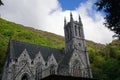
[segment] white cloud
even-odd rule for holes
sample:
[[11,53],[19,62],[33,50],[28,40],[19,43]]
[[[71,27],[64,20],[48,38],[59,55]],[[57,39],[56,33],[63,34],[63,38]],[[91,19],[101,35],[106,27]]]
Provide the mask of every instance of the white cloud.
[[[14,22],[22,24],[26,26],[30,26],[36,28],[36,29],[40,29],[51,32],[62,35],[64,35],[63,27],[64,21],[64,17],[68,18],[67,19],[68,22],[69,20],[70,11],[69,10],[63,11],[62,12],[62,8],[57,0],[4,0],[4,4],[6,5],[0,7],[0,11],[1,17]],[[111,41],[113,33],[106,29],[103,24],[104,20],[102,15],[94,10],[92,8],[94,0],[89,0],[85,3],[81,3],[79,7],[75,10],[72,11],[74,19],[74,20],[78,20],[78,14],[80,14],[82,19],[84,30],[85,35],[86,39],[95,41],[96,42],[103,43],[107,43]],[[92,14],[92,18],[91,16]]]
[[81,14],[81,18],[84,26],[84,31],[86,38],[87,39],[92,40],[99,43],[107,43],[111,41],[112,39],[113,32],[111,32],[103,25],[104,21],[104,19],[102,15],[98,12],[95,12],[97,11],[92,9],[92,8],[94,4],[94,1],[96,0],[92,1],[94,0],[90,0],[84,4],[81,4],[78,9],[75,10],[78,11],[79,14]]

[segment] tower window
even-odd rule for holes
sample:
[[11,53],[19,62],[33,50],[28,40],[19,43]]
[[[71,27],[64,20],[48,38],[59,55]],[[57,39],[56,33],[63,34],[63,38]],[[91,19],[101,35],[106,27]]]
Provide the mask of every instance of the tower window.
[[75,34],[77,37],[77,26],[75,26]]
[[68,30],[66,31],[67,33],[66,32],[67,36],[67,40],[70,40],[71,38],[71,34],[72,32],[70,27],[66,29]]
[[79,38],[81,35],[80,26],[78,30],[79,30]]
[[70,35],[69,37],[70,32],[69,34],[69,29],[67,29],[67,37],[69,38],[67,38],[69,41]]
[[33,64],[33,61],[31,61],[31,64]]
[[66,30],[66,40],[68,40],[68,34]]
[[79,47],[81,47],[81,43],[78,43]]
[[70,33],[71,35],[71,30],[69,28],[69,38],[70,40],[71,36]]

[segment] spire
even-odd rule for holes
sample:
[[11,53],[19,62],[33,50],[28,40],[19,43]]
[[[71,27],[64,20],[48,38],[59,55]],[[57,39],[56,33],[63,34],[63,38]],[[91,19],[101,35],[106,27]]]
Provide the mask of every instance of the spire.
[[66,26],[66,17],[64,17],[64,26]]
[[79,14],[79,22],[81,22],[81,18]]
[[70,22],[74,21],[73,20],[72,12],[70,12]]
[[82,23],[80,15],[79,16],[79,22],[82,26]]

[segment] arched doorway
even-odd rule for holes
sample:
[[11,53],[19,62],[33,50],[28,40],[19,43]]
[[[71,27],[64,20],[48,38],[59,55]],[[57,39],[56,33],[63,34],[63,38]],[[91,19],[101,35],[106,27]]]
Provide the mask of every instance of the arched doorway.
[[22,80],[29,80],[29,78],[28,74],[24,74],[21,79]]

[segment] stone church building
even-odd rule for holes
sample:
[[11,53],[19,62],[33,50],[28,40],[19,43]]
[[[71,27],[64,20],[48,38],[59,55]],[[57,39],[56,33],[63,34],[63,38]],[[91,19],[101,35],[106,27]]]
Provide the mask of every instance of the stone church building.
[[58,75],[70,76],[81,77],[92,78],[92,74],[91,72],[90,65],[89,61],[88,54],[84,37],[83,27],[80,16],[79,17],[79,21],[74,21],[72,15],[72,13],[70,13],[70,22],[66,22],[66,18],[64,21],[64,27],[65,39],[66,47],[65,45],[65,50],[60,50],[48,47],[40,46],[33,44],[26,43],[13,40],[10,40],[7,52],[6,60],[4,66],[2,78],[2,80],[39,80],[53,74]]

